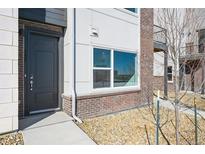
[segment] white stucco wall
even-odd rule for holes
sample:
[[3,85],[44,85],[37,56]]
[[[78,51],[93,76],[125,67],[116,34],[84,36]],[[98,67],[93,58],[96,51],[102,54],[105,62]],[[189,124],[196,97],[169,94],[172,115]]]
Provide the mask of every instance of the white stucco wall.
[[0,11],[0,134],[18,129],[18,9],[5,8],[1,8]]
[[[111,9],[76,9],[76,70],[77,94],[79,95],[90,94],[94,92],[92,85],[92,70],[93,72],[92,63],[93,59],[92,58],[93,47],[97,46],[98,47],[102,47],[106,48],[123,50],[132,52],[139,51],[139,40],[140,36],[139,27],[139,16],[133,13],[123,9],[115,9],[109,8]],[[69,37],[65,39],[65,53],[66,57],[70,57],[69,44],[71,37],[69,33],[71,28],[71,9],[68,9],[68,28],[65,35]],[[72,69],[67,68],[64,73],[65,75],[64,89],[65,93],[70,94],[70,89],[68,88],[69,84],[69,78],[69,72],[67,71]],[[92,29],[96,30],[98,34],[98,37],[92,36]],[[71,66],[67,58],[65,58],[65,65]]]

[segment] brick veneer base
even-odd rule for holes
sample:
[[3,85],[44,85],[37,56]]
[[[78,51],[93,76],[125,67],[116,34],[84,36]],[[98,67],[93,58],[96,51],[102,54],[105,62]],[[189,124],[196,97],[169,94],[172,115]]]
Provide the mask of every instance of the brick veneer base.
[[[121,111],[138,107],[145,104],[146,102],[143,101],[140,95],[141,91],[136,91],[138,92],[127,92],[123,94],[123,93],[118,94],[118,93],[111,94],[105,95],[86,96],[80,97],[77,98],[77,115],[81,118],[83,119],[107,114]],[[71,96],[63,96],[63,110],[70,115],[71,115],[71,110],[72,104],[71,106],[72,101]]]

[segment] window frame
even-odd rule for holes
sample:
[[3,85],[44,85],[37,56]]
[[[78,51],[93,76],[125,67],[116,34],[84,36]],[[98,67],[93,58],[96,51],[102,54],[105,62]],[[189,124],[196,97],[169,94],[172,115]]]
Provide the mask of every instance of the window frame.
[[[104,47],[100,46],[92,46],[92,62],[91,71],[92,69],[91,78],[91,86],[92,92],[105,92],[122,91],[120,90],[125,91],[136,90],[140,90],[140,52],[137,51],[124,49],[125,50],[120,49]],[[137,77],[137,83],[136,85],[126,86],[114,87],[114,51],[118,51],[128,53],[132,53],[136,54],[137,58],[136,63],[137,68],[137,72],[136,72],[138,76]],[[111,66],[110,68],[94,67],[94,48],[96,48],[110,50],[111,54]],[[109,70],[111,71],[110,78],[110,87],[108,87],[94,88],[94,82],[93,78],[94,76],[93,71],[96,70]]]
[[[112,54],[111,49],[107,48],[93,47],[92,58],[93,56],[92,61],[93,65],[92,66],[92,72],[94,72],[94,70],[110,70],[110,83],[111,81],[110,87],[104,87],[98,88],[94,88],[94,81],[93,80],[94,80],[93,76],[95,75],[92,73],[92,87],[94,89],[98,89],[111,88],[112,86]],[[94,50],[95,48],[107,50],[110,50],[111,54],[110,52],[110,61],[111,59],[110,63],[110,67],[95,67],[94,64]]]
[[[134,8],[135,10],[135,12],[134,12],[130,10],[127,10],[132,8],[124,8],[125,10],[130,12],[131,13],[138,14],[139,9],[138,11],[139,8],[138,8]],[[137,13],[136,10],[136,9],[137,9]]]
[[140,8],[136,8],[138,9],[138,12],[136,13],[130,11],[124,8],[114,8],[117,10],[121,12],[138,18],[140,17]]
[[[167,79],[168,83],[173,83],[173,66],[167,66]],[[171,67],[172,72],[170,73],[168,72],[168,68]],[[171,75],[172,76],[172,80],[169,80],[168,75]]]

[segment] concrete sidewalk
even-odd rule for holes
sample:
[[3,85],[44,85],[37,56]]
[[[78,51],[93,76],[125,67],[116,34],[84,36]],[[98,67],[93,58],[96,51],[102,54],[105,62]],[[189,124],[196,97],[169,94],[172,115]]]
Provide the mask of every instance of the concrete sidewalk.
[[[185,114],[189,114],[194,116],[194,108],[188,107],[185,106],[181,104],[180,106],[179,104],[179,111],[185,113]],[[171,101],[167,100],[160,99],[160,106],[161,106],[174,110],[174,105]],[[204,111],[197,109],[198,116],[200,117],[201,115],[201,117],[205,118],[205,111]]]
[[63,112],[54,112],[56,113],[38,114],[40,115],[31,116],[27,118],[20,120],[20,129],[22,130],[24,139],[24,144],[29,145],[93,145],[96,143],[90,139],[76,124],[72,121],[73,119]]

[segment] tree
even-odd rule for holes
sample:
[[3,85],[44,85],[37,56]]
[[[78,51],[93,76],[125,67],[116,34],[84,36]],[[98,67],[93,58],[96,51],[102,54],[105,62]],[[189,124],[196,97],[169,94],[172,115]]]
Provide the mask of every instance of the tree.
[[[179,134],[180,136],[179,129],[179,105],[180,99],[182,99],[179,95],[179,93],[182,88],[182,84],[181,84],[185,77],[179,78],[179,74],[182,69],[184,65],[180,65],[180,57],[187,51],[182,49],[185,47],[187,42],[188,43],[193,42],[193,44],[198,44],[198,35],[195,31],[200,28],[204,21],[201,17],[201,10],[199,9],[190,9],[168,8],[164,8],[160,9],[156,9],[155,12],[155,18],[157,25],[166,29],[166,34],[163,34],[166,40],[169,56],[173,64],[174,70],[173,68],[174,79],[173,77],[174,87],[174,95],[175,119],[175,126],[176,144],[179,144]],[[193,78],[190,80],[194,80]],[[194,72],[193,68],[192,71]]]

